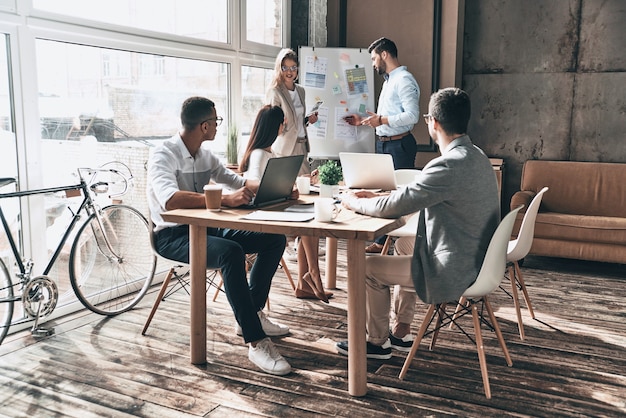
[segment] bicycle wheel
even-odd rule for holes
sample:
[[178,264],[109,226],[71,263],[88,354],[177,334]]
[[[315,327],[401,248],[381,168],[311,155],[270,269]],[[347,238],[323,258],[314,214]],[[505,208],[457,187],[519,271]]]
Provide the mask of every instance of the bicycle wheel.
[[13,317],[14,301],[13,287],[10,275],[3,261],[0,258],[0,345],[3,341],[8,332]]
[[77,297],[85,307],[96,313],[112,316],[127,311],[138,303],[150,287],[156,267],[156,257],[151,249],[149,224],[143,215],[134,208],[124,205],[112,205],[102,209],[99,216],[93,213],[80,228],[72,246],[69,259],[70,281]]

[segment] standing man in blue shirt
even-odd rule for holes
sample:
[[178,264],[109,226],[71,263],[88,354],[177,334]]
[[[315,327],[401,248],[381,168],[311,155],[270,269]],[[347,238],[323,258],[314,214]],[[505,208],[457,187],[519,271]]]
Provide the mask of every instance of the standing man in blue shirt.
[[[397,57],[397,48],[394,42],[386,38],[382,37],[371,44],[368,49],[371,54],[372,63],[375,70],[385,78],[379,98],[377,113],[368,111],[369,116],[364,118],[357,114],[350,115],[344,119],[351,125],[362,125],[374,127],[376,134],[376,152],[392,155],[395,169],[408,168],[414,168],[417,149],[417,145],[414,137],[411,132],[414,126],[419,121],[419,107],[420,89],[415,79],[405,66],[401,66]],[[386,236],[376,238],[374,243],[367,247],[366,253],[381,253]]]

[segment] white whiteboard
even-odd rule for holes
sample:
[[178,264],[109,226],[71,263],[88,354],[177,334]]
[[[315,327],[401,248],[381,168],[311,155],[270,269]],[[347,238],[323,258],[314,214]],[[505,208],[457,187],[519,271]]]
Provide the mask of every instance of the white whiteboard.
[[298,56],[300,61],[299,84],[306,89],[306,108],[311,110],[317,101],[322,100],[323,104],[318,111],[318,122],[308,126],[307,130],[311,149],[308,157],[315,159],[337,159],[339,152],[345,151],[354,152],[374,152],[375,148],[374,129],[364,126],[355,127],[347,124],[342,118],[348,114],[357,113],[367,116],[366,109],[375,113],[374,96],[374,75],[370,54],[366,48],[334,48],[300,47]]

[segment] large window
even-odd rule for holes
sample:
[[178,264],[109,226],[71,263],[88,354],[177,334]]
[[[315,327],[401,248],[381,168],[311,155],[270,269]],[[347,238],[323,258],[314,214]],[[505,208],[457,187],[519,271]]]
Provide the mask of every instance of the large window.
[[[18,174],[17,167],[17,160],[16,139],[13,129],[13,105],[10,88],[9,77],[10,72],[8,56],[8,36],[0,35],[0,153],[0,178],[17,178]],[[19,217],[19,206],[15,200],[11,199],[1,199],[0,203],[8,223],[13,231],[17,233],[17,224]],[[0,233],[0,256],[8,267],[11,263],[9,258],[10,250],[9,242],[4,233]],[[14,184],[8,184],[0,187],[0,193],[6,193],[14,191]]]
[[283,18],[284,12],[281,0],[246,0],[246,40],[252,42],[274,46],[281,46],[283,43]]
[[0,151],[0,177],[17,177],[17,162],[16,141],[13,124],[13,106],[9,73],[8,37],[4,35],[0,34]]
[[75,0],[33,0],[34,7],[50,12],[107,23],[148,30],[225,43],[228,39],[228,0],[132,0],[113,0],[97,1]]
[[[135,141],[144,144],[172,136],[180,126],[179,114],[182,101],[190,96],[199,95],[211,98],[216,104],[217,110],[228,120],[229,99],[228,78],[228,63],[204,61],[125,51],[46,40],[36,40],[37,62],[46,62],[47,66],[37,66],[40,126],[43,144],[56,140],[80,142],[85,137],[93,137],[97,142],[104,143]],[[224,133],[219,132],[213,149],[219,153],[225,149]],[[47,181],[54,181],[51,177],[45,176]]]
[[[229,126],[237,125],[241,135],[240,152],[244,146],[258,108],[263,104],[276,55],[285,42],[287,0],[162,0],[120,0],[98,1],[72,0],[25,0],[18,8],[4,7],[5,1],[0,0],[0,39],[0,79],[0,176],[20,176],[19,187],[23,190],[76,183],[75,168],[101,165],[107,161],[118,160],[130,167],[134,175],[134,189],[123,201],[147,215],[145,192],[146,165],[151,147],[180,130],[180,107],[184,99],[194,94],[215,100],[218,114],[224,118],[216,139],[208,146],[219,156],[224,157]],[[50,250],[66,227],[72,201],[58,195],[29,200],[21,211],[17,204],[12,217],[17,222],[26,256],[34,259],[37,271],[43,269]],[[70,297],[72,292],[62,283],[68,273],[63,251],[61,261],[50,275]],[[54,310],[62,314],[72,307]],[[245,15],[259,18],[240,20]]]
[[265,97],[269,87],[273,73],[273,69],[262,68],[245,65],[241,67],[242,91],[242,111],[239,117],[240,123],[240,131],[242,136],[243,148],[246,146],[251,129],[259,109],[265,104]]

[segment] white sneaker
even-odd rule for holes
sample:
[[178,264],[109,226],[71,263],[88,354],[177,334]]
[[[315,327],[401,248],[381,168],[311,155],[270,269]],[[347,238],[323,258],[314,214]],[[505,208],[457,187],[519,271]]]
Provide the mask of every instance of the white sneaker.
[[[263,311],[257,311],[263,330],[267,336],[283,336],[289,334],[289,327],[282,324],[272,322],[265,314]],[[242,337],[243,333],[239,324],[237,322],[236,329],[236,334]]]
[[248,356],[250,361],[251,361],[262,370],[270,374],[277,375],[285,375],[291,373],[291,367],[287,361],[282,356],[269,338],[265,338],[257,343],[256,347],[249,346],[249,351]]
[[284,259],[290,262],[297,262],[297,250],[288,246],[285,250],[283,256]]

